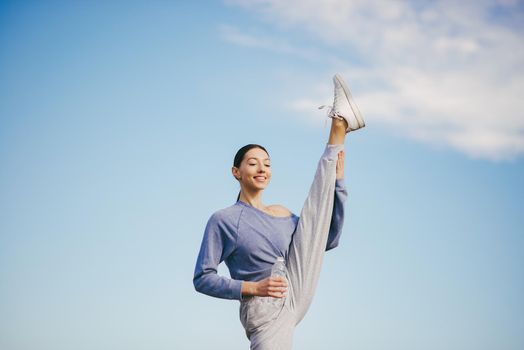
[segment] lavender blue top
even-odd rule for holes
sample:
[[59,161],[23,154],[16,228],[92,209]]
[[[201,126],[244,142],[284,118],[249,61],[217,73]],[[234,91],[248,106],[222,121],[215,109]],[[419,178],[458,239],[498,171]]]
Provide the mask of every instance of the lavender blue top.
[[[215,297],[227,299],[242,299],[241,291],[242,281],[258,281],[270,276],[272,266],[278,256],[282,256],[287,260],[289,247],[299,219],[295,214],[285,217],[278,217],[270,215],[241,201],[237,201],[232,206],[219,210],[212,215],[207,223],[196,264],[193,281],[195,289],[199,292]],[[342,229],[344,218],[344,203],[347,197],[347,193],[343,179],[337,179],[335,188],[334,207],[326,250],[334,249],[338,244]],[[230,272],[231,278],[217,274],[217,267],[224,260]]]

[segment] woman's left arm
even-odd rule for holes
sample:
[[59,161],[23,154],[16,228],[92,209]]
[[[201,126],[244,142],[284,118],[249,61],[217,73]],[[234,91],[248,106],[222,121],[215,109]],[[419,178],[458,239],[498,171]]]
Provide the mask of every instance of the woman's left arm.
[[326,251],[334,248],[338,246],[339,241],[342,231],[344,220],[344,204],[347,198],[347,191],[344,182],[344,151],[340,151],[338,155],[336,175],[336,181],[334,201],[333,211],[327,243],[326,247]]

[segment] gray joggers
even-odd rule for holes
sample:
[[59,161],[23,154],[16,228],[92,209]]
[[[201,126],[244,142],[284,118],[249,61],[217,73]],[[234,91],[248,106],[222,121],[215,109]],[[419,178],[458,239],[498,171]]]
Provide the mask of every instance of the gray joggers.
[[327,242],[334,202],[337,155],[339,151],[343,150],[343,145],[327,145],[324,153],[319,161],[315,176],[307,198],[305,202],[290,246],[287,264],[288,274],[288,296],[273,303],[267,301],[268,297],[244,297],[240,305],[240,319],[251,345],[251,350],[292,350],[292,344],[294,328],[304,317],[312,301],[320,273]]

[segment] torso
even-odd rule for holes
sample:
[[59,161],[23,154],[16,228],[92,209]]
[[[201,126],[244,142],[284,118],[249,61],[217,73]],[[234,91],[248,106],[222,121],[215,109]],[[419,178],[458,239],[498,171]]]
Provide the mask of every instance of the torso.
[[277,257],[282,256],[287,259],[288,250],[299,218],[283,206],[279,205],[269,205],[262,210],[240,201],[234,205],[221,211],[227,224],[227,229],[230,234],[231,249],[228,253],[225,262],[229,269],[231,278],[252,281],[256,281],[266,277],[271,273],[271,268]]

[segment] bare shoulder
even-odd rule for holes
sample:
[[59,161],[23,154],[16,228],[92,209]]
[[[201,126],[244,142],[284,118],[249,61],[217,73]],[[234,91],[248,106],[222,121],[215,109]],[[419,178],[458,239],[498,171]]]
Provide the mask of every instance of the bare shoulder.
[[283,206],[278,204],[274,204],[266,207],[267,209],[271,214],[272,215],[282,217],[286,217],[291,215],[292,213],[290,210]]

